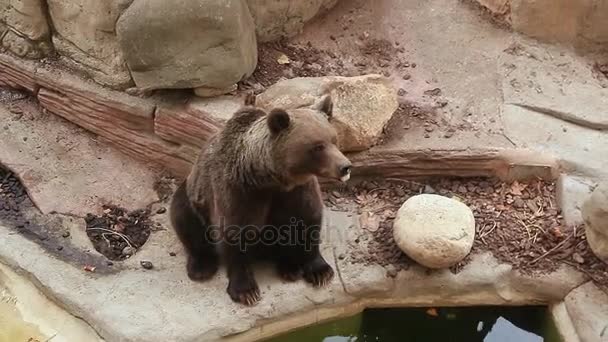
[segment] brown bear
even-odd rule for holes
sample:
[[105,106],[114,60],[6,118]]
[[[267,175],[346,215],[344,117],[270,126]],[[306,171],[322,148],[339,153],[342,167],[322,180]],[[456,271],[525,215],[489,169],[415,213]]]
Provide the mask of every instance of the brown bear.
[[173,197],[171,205],[171,218],[173,226],[187,253],[187,274],[193,280],[205,280],[213,276],[218,269],[220,257],[225,260],[229,282],[227,291],[233,301],[252,306],[260,300],[260,292],[251,268],[252,261],[266,258],[275,264],[279,275],[285,280],[294,281],[301,277],[316,287],[325,286],[334,277],[334,271],[319,252],[320,236],[324,206],[317,177],[331,178],[345,182],[350,178],[351,162],[339,151],[336,132],[331,124],[333,103],[328,94],[312,106],[288,111],[278,108],[266,112],[255,106],[255,97],[248,96],[243,107],[228,120],[222,130],[214,136],[202,150],[188,177],[179,187]]

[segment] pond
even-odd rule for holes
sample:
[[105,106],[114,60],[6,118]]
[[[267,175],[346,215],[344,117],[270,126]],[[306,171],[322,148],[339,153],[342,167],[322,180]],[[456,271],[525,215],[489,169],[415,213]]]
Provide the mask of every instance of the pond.
[[304,328],[267,340],[269,342],[417,342],[561,342],[546,307],[481,307],[422,309],[418,308],[388,309],[369,309],[358,315],[339,320],[324,323]]
[[0,286],[0,342],[25,342],[29,341],[33,342],[38,341],[45,341],[49,339],[42,334],[36,326],[26,322],[21,318],[20,314],[12,302]]

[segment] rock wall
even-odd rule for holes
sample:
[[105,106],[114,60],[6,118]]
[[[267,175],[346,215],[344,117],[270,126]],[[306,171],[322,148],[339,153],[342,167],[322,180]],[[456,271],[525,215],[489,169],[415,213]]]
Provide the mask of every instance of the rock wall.
[[319,13],[321,13],[331,8],[336,4],[338,0],[310,0],[306,1],[298,0],[287,0],[283,1],[271,0],[247,0],[251,13],[255,20],[257,35],[260,42],[266,42],[275,40],[284,37],[290,37],[300,32],[305,24]]
[[46,14],[46,5],[43,0],[0,0],[0,39],[2,42],[2,48],[7,50],[20,57],[27,58],[40,58],[49,53],[51,49],[50,40],[50,29]]
[[571,44],[580,49],[589,50],[608,50],[608,0],[475,0],[489,10],[496,17],[508,24],[516,31],[544,41]]
[[99,84],[122,90],[135,86],[142,89],[199,88],[197,94],[221,94],[233,89],[234,84],[252,73],[257,63],[257,41],[265,42],[295,35],[317,14],[334,6],[337,0],[179,0],[173,1],[149,0],[0,0],[0,38],[1,48],[21,58],[40,59],[57,55],[62,64],[74,70],[82,72]]

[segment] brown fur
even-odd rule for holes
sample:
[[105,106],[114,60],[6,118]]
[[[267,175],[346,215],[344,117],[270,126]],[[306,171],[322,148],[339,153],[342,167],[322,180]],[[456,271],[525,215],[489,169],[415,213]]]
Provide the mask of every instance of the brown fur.
[[[250,305],[260,300],[259,290],[250,266],[254,256],[266,256],[276,262],[279,273],[283,278],[292,280],[301,275],[315,286],[324,286],[333,276],[333,271],[320,254],[318,234],[321,228],[323,207],[317,177],[341,178],[350,168],[350,161],[338,150],[336,133],[330,123],[332,103],[328,96],[313,107],[289,111],[274,109],[267,113],[254,106],[255,101],[247,99],[244,107],[233,115],[222,131],[211,140],[196,162],[190,175],[174,196],[171,214],[174,227],[188,253],[188,274],[192,279],[199,280],[210,278],[217,271],[218,247],[225,259],[228,269],[229,284],[227,291],[234,301]],[[269,233],[268,229],[278,229],[281,234],[300,234],[304,238],[296,243],[280,243],[276,240],[270,244],[255,243],[246,244],[243,232],[248,231],[248,242]],[[212,240],[211,233],[217,226],[222,233],[220,241]],[[303,224],[293,229],[293,220]]]

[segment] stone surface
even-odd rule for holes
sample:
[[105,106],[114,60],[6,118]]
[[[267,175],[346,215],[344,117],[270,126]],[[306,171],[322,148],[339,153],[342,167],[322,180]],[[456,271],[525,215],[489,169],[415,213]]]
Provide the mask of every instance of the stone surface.
[[0,105],[0,121],[3,125],[0,129],[0,162],[14,171],[28,189],[28,193],[38,208],[44,213],[56,212],[83,216],[90,212],[95,213],[101,212],[102,204],[113,203],[132,210],[141,208],[159,198],[152,187],[158,176],[148,165],[136,162],[104,144],[94,141],[92,136],[72,124],[52,115],[41,113],[33,100],[21,103],[13,103],[9,111],[4,104]]
[[608,182],[602,182],[594,189],[590,197],[584,203],[582,209],[582,214],[585,224],[585,232],[589,245],[596,256],[608,264]]
[[599,79],[594,76],[588,60],[573,58],[574,53],[559,47],[552,47],[526,44],[520,41],[515,41],[509,48],[507,53],[500,57],[504,75],[503,82],[504,99],[507,104],[520,106],[540,114],[554,117],[576,125],[596,130],[608,130],[608,118],[605,110],[608,106],[608,88],[604,87]]
[[592,191],[593,182],[587,179],[565,174],[559,176],[557,184],[557,199],[563,215],[565,224],[571,227],[583,223],[581,211],[581,207]]
[[[226,341],[257,341],[275,334],[323,320],[357,313],[367,307],[402,306],[489,305],[508,305],[541,304],[561,299],[573,289],[584,282],[584,276],[568,268],[563,268],[552,274],[537,276],[520,275],[509,266],[500,264],[489,254],[475,255],[467,266],[458,274],[453,274],[448,270],[440,270],[429,274],[421,267],[414,266],[409,270],[400,272],[395,279],[388,278],[371,266],[350,263],[347,259],[337,262],[331,250],[345,243],[342,239],[352,238],[345,232],[353,219],[342,213],[328,212],[326,230],[345,234],[323,242],[323,254],[332,265],[336,265],[336,276],[328,288],[315,289],[302,282],[282,283],[273,270],[260,265],[254,268],[262,293],[262,301],[255,307],[243,307],[233,303],[225,292],[227,281],[224,269],[208,282],[200,283],[190,281],[186,275],[184,253],[169,225],[167,215],[157,215],[153,219],[161,224],[163,229],[155,230],[146,244],[131,259],[115,264],[111,273],[86,273],[81,268],[50,255],[33,242],[14,232],[12,228],[0,224],[0,259],[2,263],[33,277],[44,286],[40,289],[61,304],[68,313],[82,318],[107,341],[129,340],[140,341],[212,341],[226,335]],[[154,265],[153,270],[145,270],[140,266],[140,261],[151,261]],[[177,257],[169,257],[168,252],[175,252]]]
[[589,282],[573,290],[565,299],[566,308],[576,330],[581,342],[605,342],[608,338],[608,295],[597,287],[593,283]]
[[237,90],[237,85],[235,84],[227,88],[217,89],[219,88],[199,87],[194,89],[194,93],[195,95],[200,97],[207,98],[215,97],[227,94],[233,92]]
[[531,36],[554,41],[571,42],[575,39],[581,22],[589,10],[592,0],[570,1],[572,0],[511,0],[511,19],[513,28]]
[[593,0],[591,3],[591,7],[585,18],[581,23],[581,27],[579,31],[579,36],[585,40],[604,45],[608,42],[608,25],[605,24],[608,22],[608,2],[601,0]]
[[251,74],[257,65],[257,47],[253,20],[244,0],[224,0],[220,1],[204,0],[182,0],[169,2],[162,0],[136,0],[118,20],[116,30],[129,67],[136,84],[140,88],[150,89],[165,88],[191,88],[204,87],[226,89]]
[[505,104],[501,110],[505,134],[518,148],[527,148],[557,156],[565,170],[574,171],[579,175],[593,179],[608,176],[608,160],[597,157],[608,153],[608,123],[604,114],[608,99],[608,88],[604,88],[598,78],[594,76],[588,60],[576,57],[574,52],[561,47],[534,44],[517,39],[500,59]]
[[0,3],[0,22],[3,22],[29,39],[34,41],[47,40],[50,32],[45,10],[46,3],[42,0],[2,0]]
[[500,15],[506,14],[510,9],[510,4],[511,0],[477,0],[481,5],[489,9],[492,13]]
[[565,302],[561,302],[556,304],[555,304],[550,307],[551,317],[555,325],[561,341],[576,342],[580,342],[579,338],[573,323],[568,313]]
[[284,37],[291,37],[300,32],[303,28],[304,24],[319,14],[333,7],[339,0],[315,0],[311,1],[289,0],[247,0],[248,5],[255,22],[257,35],[260,42],[266,42],[275,40]]
[[94,80],[103,84],[115,87],[126,88],[132,82],[123,57],[123,51],[119,46],[115,31],[115,24],[124,9],[129,6],[132,0],[48,0],[48,8],[54,29],[53,44],[60,54],[67,57],[75,62],[75,67],[91,75]]
[[154,124],[155,133],[164,139],[174,142],[188,144],[194,146],[200,146],[223,126],[224,122],[232,116],[244,103],[241,99],[229,96],[222,96],[208,99],[198,98],[194,98],[186,104],[177,105],[173,107],[167,106],[159,106],[156,112]]
[[33,94],[38,88],[35,78],[35,74],[36,64],[31,61],[18,60],[11,56],[4,54],[0,54],[0,85],[12,88],[25,90]]
[[0,340],[13,341],[17,336],[13,335],[15,328],[10,323],[27,325],[29,329],[25,333],[32,333],[36,330],[40,335],[35,337],[31,335],[22,337],[24,341],[31,340],[35,341],[37,337],[41,340],[70,341],[79,341],[104,342],[92,328],[79,318],[71,315],[64,310],[53,301],[47,298],[42,291],[32,284],[30,280],[0,262],[0,317],[3,321],[3,329],[0,333]]
[[377,143],[385,126],[391,118],[398,106],[396,89],[391,85],[388,79],[380,75],[371,74],[363,76],[351,77],[336,77],[296,78],[280,81],[269,88],[263,93],[258,96],[257,105],[268,108],[279,107],[288,109],[312,105],[325,93],[330,93],[334,104],[333,115],[334,119],[333,123],[338,132],[341,149],[346,152],[360,151],[368,149]]
[[578,48],[596,50],[606,50],[602,45],[608,42],[608,28],[605,24],[608,19],[608,3],[603,0],[581,0],[577,1],[561,0],[477,0],[477,2],[486,8],[494,15],[500,18],[518,32],[549,42],[558,42],[572,44]]
[[442,196],[430,194],[424,194],[410,197],[398,210],[393,227],[393,233],[396,244],[411,258],[422,265],[431,268],[444,268],[449,267],[459,262],[469,254],[473,244],[475,233],[475,221],[472,211],[463,203],[457,200]]
[[18,34],[11,30],[9,30],[4,36],[2,40],[2,46],[11,52],[19,57],[30,59],[35,59],[40,58],[47,54],[50,50],[50,46],[48,42],[44,41],[35,42],[28,39]]

